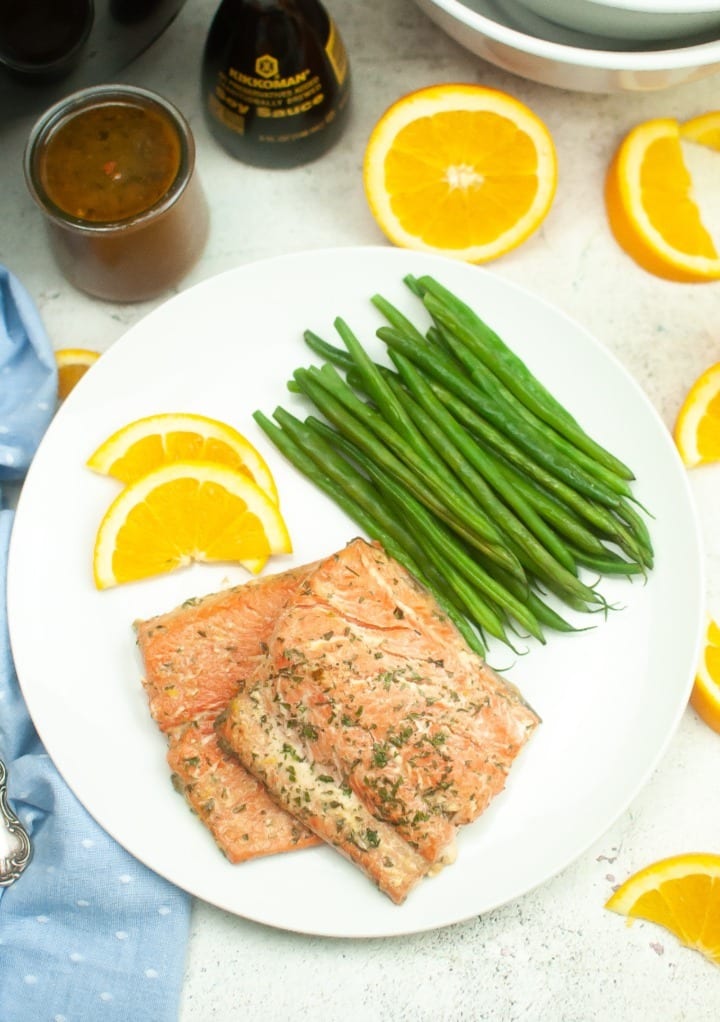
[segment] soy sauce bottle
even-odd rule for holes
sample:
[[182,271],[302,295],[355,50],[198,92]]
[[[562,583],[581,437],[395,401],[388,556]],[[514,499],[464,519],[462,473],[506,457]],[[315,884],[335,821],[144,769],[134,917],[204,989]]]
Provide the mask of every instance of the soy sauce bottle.
[[215,15],[207,37],[202,66],[203,109],[211,134],[231,155],[248,164],[267,167],[293,167],[320,157],[339,137],[346,121],[350,86],[350,76],[346,51],[335,23],[318,0],[223,0]]

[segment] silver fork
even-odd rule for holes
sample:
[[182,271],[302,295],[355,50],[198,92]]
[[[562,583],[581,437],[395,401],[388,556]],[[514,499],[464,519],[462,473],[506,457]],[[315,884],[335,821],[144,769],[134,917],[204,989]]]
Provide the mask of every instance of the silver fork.
[[11,839],[11,846],[9,854],[5,855],[0,851],[0,887],[8,887],[18,879],[29,863],[32,855],[32,846],[27,833],[17,817],[10,808],[7,796],[7,773],[4,763],[0,759],[0,818]]

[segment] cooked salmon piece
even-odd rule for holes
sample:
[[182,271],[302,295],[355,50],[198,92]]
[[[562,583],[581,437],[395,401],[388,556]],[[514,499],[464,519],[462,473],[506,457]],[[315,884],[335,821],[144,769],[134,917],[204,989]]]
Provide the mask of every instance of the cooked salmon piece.
[[512,763],[540,721],[516,689],[472,652],[432,596],[377,544],[357,539],[306,574],[280,612],[264,659],[217,722],[221,745],[232,748],[246,767],[262,781],[279,804],[360,867],[393,900],[400,903],[421,877],[454,860],[457,828],[475,820],[503,788]]
[[309,565],[254,580],[218,593],[192,600],[169,612],[135,624],[137,641],[144,665],[143,683],[153,717],[168,739],[167,757],[175,786],[210,831],[221,850],[232,863],[320,843],[319,839],[278,806],[263,786],[233,756],[218,748],[213,722],[265,656],[266,646],[281,608],[313,565]]
[[149,701],[151,714],[162,731],[166,732],[206,714],[217,715],[225,708],[247,676],[264,656],[264,644],[271,633],[278,613],[310,567],[304,566],[254,580],[201,598],[189,600],[169,612],[134,624],[144,668],[143,684]]
[[171,769],[173,783],[206,827],[230,862],[236,864],[258,857],[318,844],[320,840],[289,814],[279,809],[262,784],[240,764],[236,758],[225,754],[220,748],[214,729],[214,718],[209,717],[203,722],[190,724],[170,732],[167,758]]
[[312,762],[296,732],[286,730],[280,720],[261,711],[258,690],[237,695],[228,711],[219,718],[217,728],[221,746],[229,745],[247,755],[255,775],[262,780],[277,800],[317,835],[359,866],[396,904],[402,903],[410,891],[429,871],[430,863],[388,823],[374,816],[342,778],[341,774],[328,765]]

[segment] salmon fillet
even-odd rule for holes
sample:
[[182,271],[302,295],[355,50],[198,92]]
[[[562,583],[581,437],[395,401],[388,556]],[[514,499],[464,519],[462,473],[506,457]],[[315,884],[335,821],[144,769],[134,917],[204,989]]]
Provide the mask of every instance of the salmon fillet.
[[400,903],[421,878],[454,860],[457,828],[475,820],[503,788],[511,765],[540,720],[514,687],[473,654],[431,595],[377,544],[358,539],[308,572],[280,611],[264,658],[217,723],[219,738],[266,787],[281,806],[361,868],[394,901]]
[[167,613],[134,624],[144,667],[143,683],[152,716],[169,741],[167,757],[174,785],[211,833],[228,860],[237,863],[260,856],[318,844],[319,839],[278,806],[265,789],[236,759],[218,746],[213,722],[262,660],[279,611],[312,565],[258,579],[199,599],[194,599]]
[[205,718],[204,722],[190,724],[171,733],[167,757],[172,773],[173,784],[214,837],[215,841],[231,863],[236,864],[258,857],[318,844],[319,840],[292,816],[279,808],[256,778],[245,769],[234,756],[228,756],[220,747],[213,726],[215,718]]
[[147,620],[135,622],[135,632],[144,667],[143,684],[153,717],[162,732],[166,732],[206,714],[215,716],[225,708],[244,680],[265,655],[264,644],[271,635],[278,613],[312,566],[301,566],[284,572],[259,578],[214,594],[186,601],[182,606]]

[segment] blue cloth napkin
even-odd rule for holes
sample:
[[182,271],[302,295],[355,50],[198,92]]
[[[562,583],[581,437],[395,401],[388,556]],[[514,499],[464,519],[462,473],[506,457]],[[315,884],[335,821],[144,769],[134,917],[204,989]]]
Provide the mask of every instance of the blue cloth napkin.
[[[36,734],[20,692],[9,645],[5,598],[6,558],[14,513],[0,508],[0,757],[7,767],[9,802],[33,842],[33,859],[15,884],[0,891],[0,1022],[177,1022],[189,923],[189,897],[139,863],[99,827],[64,784]],[[2,270],[2,310],[5,332],[0,338],[0,472],[13,479],[21,478],[56,405],[53,351],[32,303],[16,279]]]
[[19,480],[25,473],[36,448],[55,411],[57,390],[57,370],[53,351],[38,313],[29,295],[17,278],[4,267],[0,266],[0,481]]

